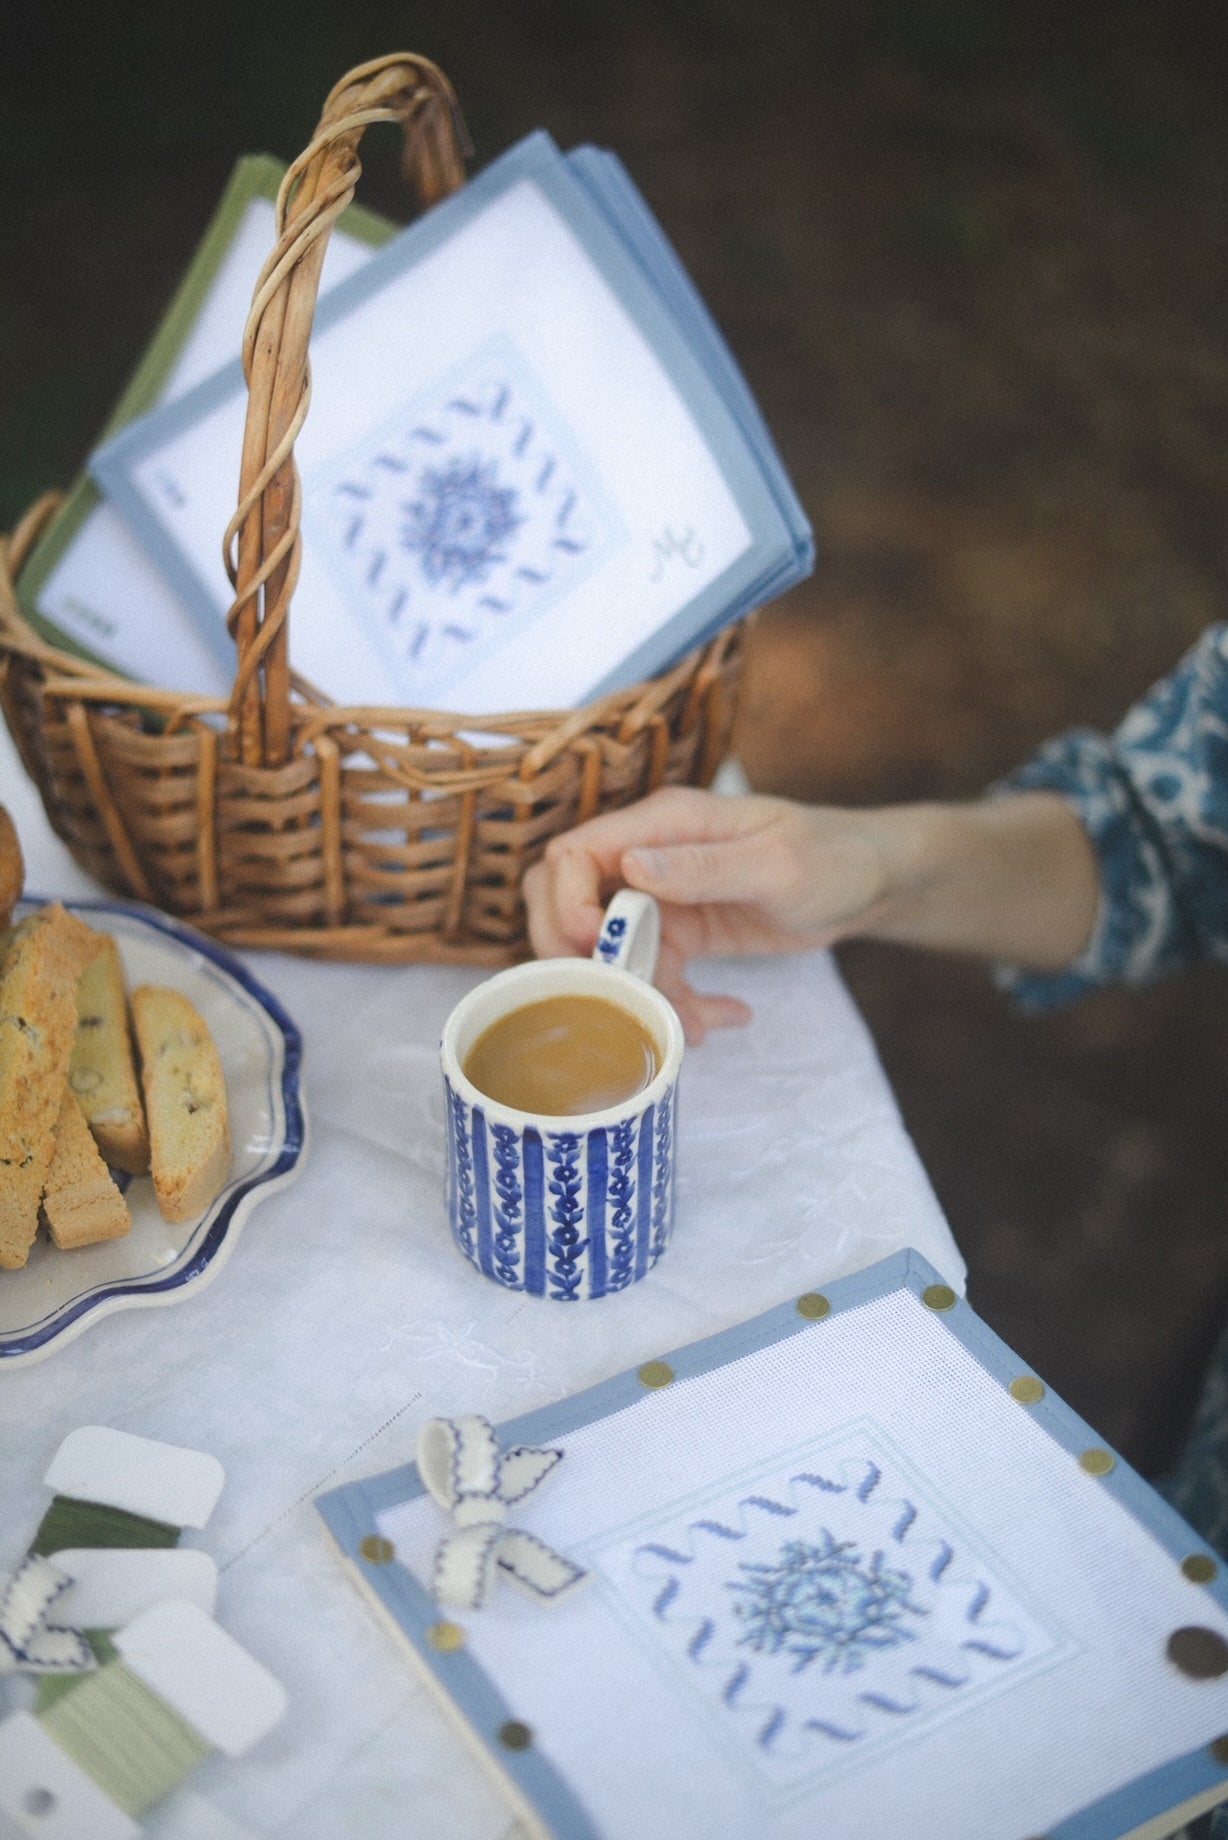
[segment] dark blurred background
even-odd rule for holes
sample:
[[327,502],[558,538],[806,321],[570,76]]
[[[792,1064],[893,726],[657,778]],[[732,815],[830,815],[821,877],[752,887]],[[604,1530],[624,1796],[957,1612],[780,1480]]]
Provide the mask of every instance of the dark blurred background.
[[[620,151],[713,309],[762,404],[820,540],[816,577],[763,615],[754,634],[738,751],[757,788],[841,802],[973,794],[1059,726],[1108,723],[1222,611],[1228,591],[1227,8],[1162,0],[1028,5],[1027,0],[478,0],[449,6],[354,0],[327,9],[247,3],[179,7],[30,7],[8,24],[0,65],[0,527],[49,486],[70,484],[172,292],[239,152],[299,152],[328,88],[351,64],[394,49],[434,56],[456,84],[481,164],[533,127]],[[1204,1359],[1228,1310],[1228,1005],[1222,972],[1094,1001],[1040,1021],[1015,1016],[977,968],[860,946],[840,956],[969,1267],[979,1311],[1110,1440],[1152,1475],[1171,1461]],[[403,216],[392,135],[368,137],[365,202]]]

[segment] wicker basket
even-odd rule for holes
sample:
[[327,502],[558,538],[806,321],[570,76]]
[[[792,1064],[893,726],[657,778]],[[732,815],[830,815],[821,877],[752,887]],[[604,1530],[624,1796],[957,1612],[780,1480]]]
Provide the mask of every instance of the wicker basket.
[[53,826],[83,867],[112,889],[176,913],[229,943],[356,961],[502,963],[525,953],[522,874],[554,834],[664,783],[708,783],[727,747],[743,648],[736,626],[663,675],[579,709],[474,717],[399,709],[336,706],[289,670],[286,625],[299,562],[299,488],[292,447],[309,405],[308,341],[328,231],[354,195],[361,133],[374,121],[402,124],[406,176],[424,204],[440,199],[463,182],[464,131],[450,84],[427,60],[398,54],[354,69],[331,91],[312,142],[289,170],[278,201],[278,240],[258,281],[242,353],[249,391],[238,509],[225,538],[235,598],[227,619],[238,650],[235,683],[228,702],[142,686],[46,644],[19,614],[13,583],[59,500],[41,500],[0,550],[0,692],[8,725]]

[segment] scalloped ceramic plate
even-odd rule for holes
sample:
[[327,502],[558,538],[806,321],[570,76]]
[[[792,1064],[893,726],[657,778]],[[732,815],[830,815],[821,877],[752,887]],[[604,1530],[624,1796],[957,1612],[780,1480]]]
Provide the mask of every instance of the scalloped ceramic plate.
[[[207,1021],[217,1043],[227,1083],[233,1145],[231,1172],[221,1192],[204,1214],[178,1225],[162,1221],[149,1176],[130,1179],[126,1191],[134,1223],[127,1237],[74,1251],[57,1251],[42,1231],[23,1270],[0,1272],[0,1367],[43,1358],[112,1311],[181,1302],[218,1274],[253,1206],[296,1176],[306,1144],[306,1121],[300,1089],[301,1036],[278,1002],[235,957],[217,943],[159,912],[121,902],[65,902],[91,926],[116,936],[130,989],[144,982],[180,988]],[[41,904],[31,899],[19,904],[19,916]]]

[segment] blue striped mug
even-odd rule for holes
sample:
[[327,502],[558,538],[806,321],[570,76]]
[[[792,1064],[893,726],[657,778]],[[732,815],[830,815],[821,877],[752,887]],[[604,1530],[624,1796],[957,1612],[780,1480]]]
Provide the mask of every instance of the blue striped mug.
[[[677,1083],[684,1045],[681,1023],[671,1005],[652,984],[660,932],[659,912],[650,896],[622,889],[607,907],[593,957],[548,959],[513,966],[478,985],[452,1010],[440,1042],[447,1127],[446,1205],[452,1234],[463,1255],[485,1276],[504,1287],[563,1302],[594,1298],[625,1289],[652,1269],[669,1241],[673,1226]],[[476,1089],[463,1070],[474,1044],[489,1027],[516,1010],[553,996],[597,996],[625,1010],[649,1031],[656,1048],[657,1074],[644,1089],[605,1110],[572,1115],[535,1114],[497,1102]]]

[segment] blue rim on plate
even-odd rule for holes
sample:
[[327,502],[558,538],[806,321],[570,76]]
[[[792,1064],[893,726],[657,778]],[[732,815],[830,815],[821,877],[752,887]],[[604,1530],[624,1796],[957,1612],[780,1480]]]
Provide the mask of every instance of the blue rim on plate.
[[[278,1121],[279,1130],[264,1159],[250,1173],[225,1186],[216,1201],[190,1226],[187,1240],[168,1272],[129,1273],[95,1282],[24,1325],[0,1331],[0,1365],[48,1354],[54,1341],[73,1338],[92,1321],[120,1308],[179,1301],[175,1293],[186,1292],[214,1275],[255,1202],[293,1178],[306,1144],[306,1116],[300,1085],[302,1038],[298,1028],[272,993],[237,958],[217,942],[158,910],[130,902],[72,899],[62,904],[88,921],[110,916],[159,936],[210,965],[222,988],[237,985],[248,1001],[228,992],[249,1017],[254,1009],[270,1049],[267,1077],[270,1115]],[[42,896],[28,895],[19,904],[19,910],[35,910],[46,903]],[[77,1252],[57,1253],[56,1260],[77,1258]]]

